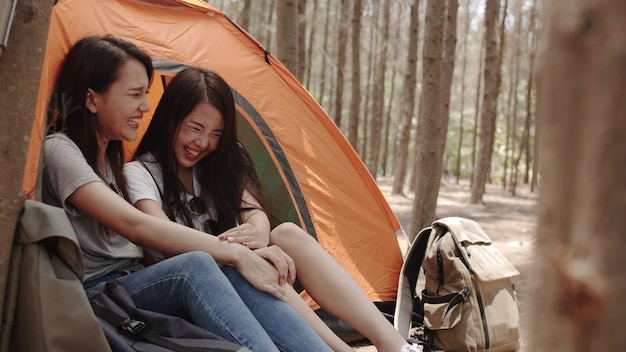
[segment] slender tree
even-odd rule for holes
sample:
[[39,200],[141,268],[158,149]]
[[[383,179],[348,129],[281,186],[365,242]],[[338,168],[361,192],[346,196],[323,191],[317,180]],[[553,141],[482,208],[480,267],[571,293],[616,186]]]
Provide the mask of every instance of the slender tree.
[[325,6],[326,10],[325,17],[323,32],[322,55],[322,64],[320,69],[319,88],[319,95],[318,100],[320,105],[324,106],[325,96],[325,90],[327,81],[326,77],[327,73],[328,62],[329,52],[328,39],[329,35],[330,19],[331,0],[327,0]]
[[623,298],[626,294],[623,269],[626,265],[624,234],[626,230],[626,133],[626,100],[623,95],[626,84],[625,54],[626,50],[626,3],[621,0],[573,0],[568,2],[552,1],[544,2],[544,12],[546,16],[545,39],[542,64],[537,67],[537,115],[542,125],[542,190],[539,201],[535,265],[531,274],[531,340],[529,351],[543,352],[626,351],[626,302]]
[[[450,109],[451,93],[455,64],[457,37],[457,26],[458,0],[446,0],[445,7],[444,29],[442,47],[443,52],[442,57],[442,70],[441,87],[442,99],[441,97],[442,108],[441,115],[442,121],[441,125],[444,135],[447,131]],[[445,145],[445,137],[444,139],[444,147]]]
[[372,116],[370,128],[371,133],[370,146],[371,156],[369,160],[368,168],[373,177],[376,178],[379,165],[381,138],[383,123],[383,115],[385,91],[385,76],[387,67],[387,55],[389,35],[390,0],[384,0],[382,6],[382,18],[380,48],[378,55],[377,65],[375,71],[375,77],[373,87],[373,93]]
[[306,14],[307,0],[297,0],[297,10],[298,16],[296,17],[298,30],[298,70],[296,76],[301,83],[304,83],[305,74],[307,62],[306,42],[307,24]]
[[[441,114],[442,120],[442,129],[444,137],[439,142],[442,144],[440,149],[442,158],[445,151],[446,140],[450,111],[452,86],[455,66],[457,39],[458,0],[446,0],[445,27],[443,41],[442,74],[442,110]],[[446,177],[450,172],[450,154],[445,156],[444,170]]]
[[348,140],[355,150],[358,150],[358,133],[360,112],[361,90],[361,81],[360,76],[361,72],[360,65],[360,40],[361,28],[362,0],[353,0],[352,24],[351,39],[351,95],[349,119],[348,130]]
[[479,64],[477,82],[477,86],[475,98],[475,106],[473,123],[471,155],[471,161],[470,184],[473,184],[474,175],[475,171],[477,148],[478,134],[480,127],[480,122],[479,118],[481,109],[481,101],[480,97],[483,90],[483,66],[485,54],[485,42],[484,37],[481,41],[481,46],[479,52]]
[[[537,39],[536,16],[537,18],[536,0],[532,0],[531,11],[529,26],[530,45],[529,56],[529,63],[530,69],[528,74],[526,98],[527,106],[526,104],[526,109],[529,114],[533,107],[534,106],[532,97],[533,97],[534,88],[535,60],[537,48]],[[535,127],[534,152],[532,174],[530,189],[533,193],[538,182],[539,158],[540,154],[539,154],[541,139],[541,131],[539,119],[535,118]]]
[[446,2],[438,0],[427,0],[424,35],[424,43],[422,57],[422,82],[424,86],[421,94],[420,111],[417,129],[416,163],[417,167],[415,195],[412,212],[412,225],[410,235],[411,242],[421,229],[432,223],[435,217],[435,212],[442,171],[442,157],[445,144],[447,124],[447,117],[442,116],[443,108],[442,99],[444,94],[443,79],[443,38],[446,25],[445,17],[446,11]]
[[496,117],[498,92],[498,71],[496,68],[498,64],[498,44],[497,40],[496,27],[500,6],[500,0],[487,0],[485,14],[485,43],[484,78],[484,89],[480,125],[479,153],[474,170],[471,189],[470,204],[476,204],[481,203],[488,174],[490,167],[491,154],[493,149],[493,140],[495,131],[494,126],[494,122]]
[[14,233],[18,217],[27,196],[22,189],[22,185],[27,157],[37,98],[43,58],[45,51],[52,2],[45,0],[22,0],[17,2],[15,14],[10,30],[6,49],[0,52],[0,78],[3,88],[0,92],[0,110],[2,114],[0,121],[0,170],[0,221],[3,225],[0,231],[0,316],[2,316],[8,268]]
[[[261,41],[267,50],[272,50],[273,41],[272,40],[272,30],[275,26],[273,16],[276,11],[267,10],[262,12],[264,14],[262,23],[260,25],[260,37]],[[262,8],[269,9],[274,9],[276,0],[263,0],[264,7]],[[261,29],[265,28],[265,30]]]
[[298,0],[276,0],[276,36],[277,56],[290,72],[297,77],[299,68],[298,57],[298,15],[297,6],[298,8]]
[[318,15],[319,8],[318,7],[318,0],[313,0],[312,11],[311,24],[309,31],[308,44],[306,53],[306,57],[307,57],[304,75],[304,79],[303,83],[307,89],[311,90],[311,74],[313,63],[313,49],[315,45],[316,34],[316,27]]
[[408,150],[410,139],[410,132],[412,128],[412,120],[415,107],[415,95],[417,80],[417,54],[419,34],[419,4],[420,0],[413,0],[410,17],[408,52],[404,76],[403,89],[402,110],[398,130],[400,134],[394,162],[394,179],[392,187],[392,194],[402,194],[406,176],[408,155]]
[[347,18],[349,18],[349,0],[341,0],[341,9],[340,22],[338,23],[339,29],[337,44],[337,59],[335,93],[335,113],[334,122],[341,129],[341,124],[343,109],[343,103],[344,71],[346,59],[346,49],[348,34]]
[[465,83],[467,64],[467,56],[468,36],[470,20],[470,0],[466,0],[465,14],[463,34],[463,48],[460,85],[460,106],[459,110],[460,114],[459,127],[459,136],[457,148],[457,154],[454,173],[456,180],[456,184],[458,184],[461,176],[461,167],[462,153],[464,138],[464,119],[465,113],[464,108],[466,83]]
[[[370,45],[363,45],[361,46],[367,54],[366,76],[364,88],[365,88],[364,98],[360,99],[362,112],[359,119],[358,138],[359,153],[366,166],[369,162],[369,135],[372,133],[367,129],[370,124],[372,101],[375,99],[372,97],[374,84],[373,79],[376,62],[375,53],[379,43],[377,33],[376,26],[369,26],[368,33],[369,37],[368,41]],[[369,13],[365,19],[366,22],[378,20],[378,4],[367,5],[372,9],[363,10],[363,13]]]
[[249,31],[250,27],[250,16],[251,0],[245,0],[244,3],[243,9],[241,13],[241,27],[248,31]]
[[[517,88],[519,83],[520,68],[521,48],[522,10],[523,0],[517,0],[515,8],[515,37],[513,44],[515,52],[511,57],[511,75],[509,87],[509,94],[507,107],[507,111],[504,117],[506,121],[505,139],[505,157],[503,163],[503,170],[502,185],[505,190],[509,184],[512,194],[514,194],[513,183],[508,181],[508,169],[510,165],[510,159],[514,159],[512,155],[516,145],[518,108]],[[513,179],[517,169],[514,161],[511,170],[511,179]]]

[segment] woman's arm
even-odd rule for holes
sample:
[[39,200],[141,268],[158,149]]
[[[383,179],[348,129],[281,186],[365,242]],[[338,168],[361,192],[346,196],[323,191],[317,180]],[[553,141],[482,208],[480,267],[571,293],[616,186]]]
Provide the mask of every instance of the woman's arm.
[[241,208],[246,210],[240,211],[240,216],[242,223],[238,226],[228,230],[218,236],[219,239],[234,243],[239,243],[253,249],[262,248],[268,246],[269,242],[269,236],[271,228],[269,219],[266,213],[262,210],[260,205],[248,191],[244,191],[242,198]]
[[[289,274],[280,274],[274,266],[248,248],[230,243],[168,220],[144,213],[134,207],[107,187],[103,182],[91,182],[79,187],[67,200],[74,206],[137,245],[168,253],[177,254],[200,250],[211,254],[217,262],[235,267],[240,274],[255,287],[285,301],[284,281],[280,278]],[[276,247],[273,253],[280,249]]]
[[[279,280],[281,285],[285,283],[292,284],[295,280],[295,265],[293,259],[274,246],[269,247],[265,246],[263,248],[253,250],[256,254],[268,261],[276,268],[279,274]],[[169,221],[169,219],[163,211],[157,202],[151,199],[143,199],[135,202],[135,207],[143,212]],[[244,227],[251,226],[246,224],[245,223]],[[170,251],[164,253],[172,254]]]

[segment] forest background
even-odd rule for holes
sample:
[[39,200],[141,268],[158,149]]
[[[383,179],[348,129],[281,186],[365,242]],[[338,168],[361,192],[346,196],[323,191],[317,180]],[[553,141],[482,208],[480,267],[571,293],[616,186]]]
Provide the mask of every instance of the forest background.
[[538,37],[541,30],[541,6],[534,0],[444,0],[428,3],[424,0],[271,0],[243,1],[224,0],[210,2],[250,33],[281,60],[325,109],[363,160],[374,178],[391,175],[393,179],[392,194],[415,193],[411,228],[406,229],[411,237],[434,220],[441,175],[452,175],[458,183],[461,179],[471,180],[471,204],[481,204],[486,182],[499,184],[514,196],[519,183],[530,184],[533,192],[539,180],[537,171],[539,160],[533,77]]
[[[622,272],[626,264],[626,97],[626,0],[460,0],[258,0],[210,1],[255,37],[292,71],[332,117],[376,178],[393,179],[389,196],[413,192],[411,235],[433,219],[442,176],[470,183],[468,199],[474,209],[483,206],[485,190],[501,189],[514,199],[518,189],[538,195],[533,261],[528,270],[528,350],[557,352],[626,351],[626,281]],[[17,218],[26,198],[21,187],[53,0],[0,0],[0,5],[17,4],[9,38],[0,36],[0,224],[0,308],[4,299],[10,249]]]

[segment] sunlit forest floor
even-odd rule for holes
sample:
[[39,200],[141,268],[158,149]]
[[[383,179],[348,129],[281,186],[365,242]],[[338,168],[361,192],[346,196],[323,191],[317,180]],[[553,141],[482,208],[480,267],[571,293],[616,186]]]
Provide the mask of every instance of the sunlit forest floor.
[[[513,265],[520,271],[521,275],[515,279],[515,286],[520,309],[521,326],[521,341],[520,352],[525,352],[527,348],[527,338],[528,304],[529,288],[527,282],[529,267],[532,262],[534,240],[536,233],[536,208],[538,193],[531,193],[529,187],[525,185],[518,186],[516,197],[512,196],[499,185],[488,184],[483,198],[484,204],[476,205],[469,204],[470,192],[469,180],[461,180],[457,185],[454,177],[442,180],[436,212],[436,217],[458,216],[467,218],[478,222],[491,239],[494,244]],[[413,203],[413,193],[407,192],[403,195],[391,195],[391,186],[393,181],[392,177],[379,177],[377,181],[382,191],[407,234],[411,227],[411,214]],[[376,352],[374,346],[360,346],[355,349],[360,352]],[[400,248],[405,251],[408,245],[405,238],[398,237]]]

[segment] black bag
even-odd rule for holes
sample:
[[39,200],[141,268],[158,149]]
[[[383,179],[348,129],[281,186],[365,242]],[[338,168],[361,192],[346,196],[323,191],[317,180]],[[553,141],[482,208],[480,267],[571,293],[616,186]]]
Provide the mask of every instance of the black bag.
[[94,291],[87,291],[87,295],[104,333],[113,351],[126,352],[144,351],[149,352],[169,351],[194,352],[250,352],[247,348],[228,341],[181,318],[160,313],[136,308],[132,299],[123,286],[116,280],[111,280],[106,284],[104,292]]

